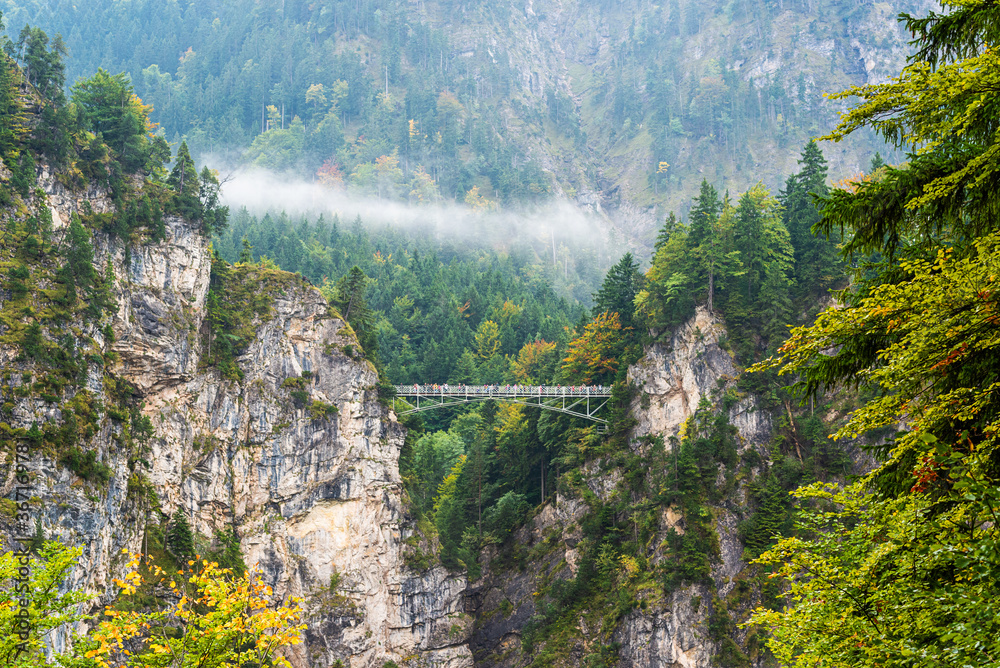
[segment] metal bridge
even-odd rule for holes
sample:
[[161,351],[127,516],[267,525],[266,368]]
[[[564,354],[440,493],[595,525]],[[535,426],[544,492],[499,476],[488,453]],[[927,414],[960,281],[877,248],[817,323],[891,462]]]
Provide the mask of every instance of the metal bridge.
[[606,405],[611,394],[611,386],[539,386],[517,385],[436,385],[395,385],[396,396],[407,399],[407,406],[397,412],[402,415],[473,402],[492,400],[531,406],[562,413],[607,425],[607,421],[595,415]]

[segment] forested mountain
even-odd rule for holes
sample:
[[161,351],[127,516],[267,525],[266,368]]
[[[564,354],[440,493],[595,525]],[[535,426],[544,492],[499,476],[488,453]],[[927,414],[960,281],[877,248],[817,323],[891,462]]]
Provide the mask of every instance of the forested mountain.
[[[887,5],[652,4],[281,3],[95,4],[92,14],[121,25],[123,37],[87,41],[91,16],[71,5],[19,4],[9,14],[62,23],[86,59],[141,68],[143,82],[98,67],[66,87],[66,42],[34,26],[17,31],[0,54],[0,439],[10,482],[0,506],[0,534],[20,550],[0,554],[0,625],[16,668],[237,662],[265,664],[276,646],[294,668],[736,666],[1000,666],[1000,541],[998,205],[997,7],[987,0],[964,0],[937,13],[902,18],[916,50],[896,81],[852,88],[832,101],[860,98],[830,135],[839,141],[871,130],[902,155],[886,164],[863,137],[847,153],[805,137],[834,119],[815,94],[825,83],[878,78],[895,53]],[[475,224],[465,237],[356,219],[228,209],[216,172],[198,168],[185,138],[263,167],[313,175],[323,188],[420,205],[456,198]],[[571,193],[623,215],[655,199],[671,205],[647,236],[652,252],[603,264],[600,254],[557,254],[555,238],[511,238],[495,209]],[[569,386],[551,405],[492,399],[416,413],[403,386],[418,384]],[[594,414],[573,413],[574,390],[609,386]],[[834,181],[830,170],[856,159],[860,175]],[[844,64],[850,53],[864,56],[865,73]],[[180,52],[173,69],[145,63]],[[105,617],[85,625],[84,601]],[[148,102],[160,105],[159,135]]]
[[[100,66],[113,73],[125,71],[171,143],[185,137],[193,151],[297,173],[335,185],[344,181],[371,195],[424,201],[438,197],[463,200],[474,186],[480,195],[505,205],[560,196],[608,213],[632,240],[650,243],[657,223],[668,211],[686,207],[704,177],[719,191],[743,192],[761,178],[774,190],[781,186],[779,174],[793,172],[797,151],[807,139],[830,129],[842,107],[821,97],[850,85],[882,80],[902,65],[906,38],[893,19],[895,12],[922,8],[911,3],[767,2],[545,2],[517,3],[283,0],[279,2],[151,2],[0,1],[13,38],[25,23],[61,36],[71,55],[69,81]],[[872,138],[857,135],[828,154],[835,180],[866,169],[873,150]]]

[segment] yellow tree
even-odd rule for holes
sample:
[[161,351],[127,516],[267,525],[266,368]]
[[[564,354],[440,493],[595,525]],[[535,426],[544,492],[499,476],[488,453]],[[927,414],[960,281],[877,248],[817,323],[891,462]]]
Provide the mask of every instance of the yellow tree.
[[430,174],[428,174],[422,166],[418,166],[414,172],[410,182],[411,190],[409,194],[409,201],[420,204],[429,204],[440,200],[440,194],[437,186]]
[[97,668],[228,668],[250,665],[292,666],[281,654],[282,648],[299,643],[304,624],[299,624],[301,613],[298,598],[279,604],[274,603],[272,590],[255,571],[239,577],[209,561],[188,561],[188,568],[172,575],[148,560],[143,565],[141,555],[133,554],[129,564],[129,572],[116,583],[124,596],[134,595],[139,589],[150,587],[169,593],[165,607],[148,611],[123,610],[108,606],[105,611],[106,618],[91,632],[84,658]]
[[473,186],[466,194],[464,198],[464,202],[473,209],[478,212],[492,210],[496,208],[495,202],[481,195],[478,186]]
[[570,342],[567,356],[563,361],[562,369],[568,379],[585,384],[609,381],[618,368],[620,351],[623,343],[622,330],[618,314],[605,312],[598,315],[584,328],[584,332]]
[[16,552],[8,551],[0,554],[0,581],[6,585],[0,589],[0,662],[9,667],[26,668],[47,665],[43,652],[52,631],[62,625],[80,621],[84,616],[78,613],[77,606],[92,597],[77,591],[63,592],[63,584],[82,552],[81,548],[69,548],[56,542],[50,542],[41,547],[39,557],[33,557],[27,549]]
[[521,348],[516,359],[512,363],[512,369],[518,382],[526,384],[536,383],[541,378],[541,374],[548,366],[555,354],[556,346],[555,342],[547,342],[543,340],[539,340],[527,343]]
[[493,320],[486,320],[481,323],[476,332],[474,337],[477,353],[480,359],[484,362],[491,360],[500,352],[501,344],[499,327]]
[[395,152],[391,155],[384,155],[377,158],[375,162],[375,169],[377,176],[377,191],[379,197],[394,197],[403,176],[402,171],[399,166],[399,160]]

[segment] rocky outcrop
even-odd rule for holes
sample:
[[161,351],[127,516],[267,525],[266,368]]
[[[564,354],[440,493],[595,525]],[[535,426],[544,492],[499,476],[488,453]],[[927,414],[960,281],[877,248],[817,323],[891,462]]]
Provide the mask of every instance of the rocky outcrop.
[[[150,467],[139,478],[117,443],[122,427],[105,416],[87,445],[111,471],[107,485],[89,484],[42,455],[33,460],[42,532],[85,549],[70,586],[94,592],[102,604],[114,594],[112,579],[122,574],[121,550],[142,551],[145,527],[154,515],[148,502],[151,489],[166,514],[183,507],[205,543],[220,529],[234,529],[247,565],[260,572],[280,596],[302,597],[308,624],[304,643],[294,648],[291,658],[296,667],[380,667],[390,659],[400,666],[471,667],[467,638],[470,621],[463,608],[464,579],[437,567],[418,573],[404,563],[402,542],[411,534],[397,463],[405,432],[376,394],[377,373],[360,355],[356,337],[316,290],[288,273],[271,299],[269,314],[254,321],[256,336],[236,360],[243,378],[234,382],[206,364],[206,304],[212,268],[207,241],[196,227],[177,217],[167,217],[164,242],[127,245],[95,232],[95,267],[112,266],[117,310],[108,328],[91,327],[86,333],[98,349],[116,360],[106,376],[93,368],[85,385],[104,406],[114,404],[106,377],[116,378],[135,395],[154,428],[145,457]],[[42,179],[57,238],[72,215],[88,203],[90,212],[108,209],[101,193],[70,193],[43,172]],[[16,428],[60,417],[52,403],[26,397],[12,409]],[[4,368],[24,367],[12,349],[0,352]],[[308,402],[291,397],[292,388],[307,393]]]
[[[691,319],[676,330],[669,341],[656,343],[649,347],[641,360],[629,369],[629,380],[636,385],[639,395],[634,403],[632,412],[638,422],[633,434],[635,440],[647,435],[676,436],[683,422],[694,413],[703,401],[714,402],[722,390],[731,384],[740,372],[726,343],[726,331],[720,319],[711,314],[703,307],[699,307]],[[739,431],[742,441],[742,449],[754,444],[764,444],[770,437],[773,427],[769,414],[761,411],[753,397],[743,397],[730,409],[729,420]]]
[[[625,616],[609,636],[580,620],[575,632],[579,639],[568,652],[561,652],[555,666],[578,666],[603,643],[617,647],[617,666],[624,668],[707,668],[714,664],[726,639],[710,632],[709,623],[714,615],[724,614],[724,605],[748,570],[737,529],[747,493],[737,483],[721,502],[711,505],[712,526],[718,539],[718,556],[711,561],[711,583],[678,587],[665,596],[651,596]],[[478,666],[511,668],[527,665],[531,659],[521,648],[526,623],[539,613],[539,590],[543,582],[574,577],[578,572],[583,524],[591,509],[578,493],[561,490],[554,502],[543,507],[517,535],[513,544],[532,555],[531,561],[520,568],[510,568],[510,555],[489,551],[483,578],[470,585],[469,600],[478,617],[470,643]],[[720,320],[700,307],[692,319],[676,330],[668,340],[650,346],[642,360],[629,369],[629,379],[638,390],[631,414],[637,419],[630,446],[643,459],[650,448],[646,436],[662,437],[669,449],[685,423],[705,402],[718,409],[723,391],[733,388],[738,370],[730,353],[724,347],[725,330]],[[728,420],[739,431],[741,453],[769,442],[773,426],[769,414],[760,410],[752,397],[736,398],[729,410]],[[624,471],[599,459],[583,466],[583,484],[602,503],[619,494],[625,494]],[[669,532],[684,533],[687,527],[680,511],[671,506],[663,509],[648,558],[651,566],[667,558],[664,548]],[[738,641],[743,639],[743,631],[734,631]]]

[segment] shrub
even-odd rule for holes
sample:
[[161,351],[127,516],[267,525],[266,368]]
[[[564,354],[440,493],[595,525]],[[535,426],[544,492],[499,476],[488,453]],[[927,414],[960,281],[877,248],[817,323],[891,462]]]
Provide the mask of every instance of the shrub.
[[83,451],[74,445],[66,451],[60,459],[61,463],[80,477],[89,482],[98,483],[103,485],[109,483],[112,471],[107,465],[97,460],[97,452],[93,450]]

